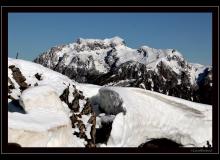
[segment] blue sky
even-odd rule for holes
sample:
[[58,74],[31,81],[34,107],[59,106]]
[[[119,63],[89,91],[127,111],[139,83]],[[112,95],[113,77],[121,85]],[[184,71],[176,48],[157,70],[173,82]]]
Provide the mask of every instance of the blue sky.
[[8,18],[8,52],[9,57],[15,57],[17,51],[21,59],[32,60],[41,53],[56,45],[71,43],[80,37],[85,38],[101,38],[99,39],[110,38],[116,36],[123,38],[128,46],[132,48],[138,48],[143,45],[147,45],[154,48],[166,49],[167,48],[174,48],[181,52],[188,61],[208,65],[212,65],[212,17],[211,13],[9,13]]

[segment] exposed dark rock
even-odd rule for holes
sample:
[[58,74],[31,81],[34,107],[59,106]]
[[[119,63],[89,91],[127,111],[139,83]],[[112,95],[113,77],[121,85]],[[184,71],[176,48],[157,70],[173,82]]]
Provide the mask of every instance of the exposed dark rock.
[[38,80],[42,80],[42,74],[37,73],[34,75]]
[[160,138],[162,139],[153,139],[147,142],[140,145],[139,148],[150,149],[155,149],[166,148],[170,149],[168,148],[180,148],[182,145],[175,142],[171,140],[164,138]]
[[81,138],[85,138],[86,137],[85,132],[86,129],[85,126],[81,120],[79,120],[77,124],[77,126],[79,129],[79,137]]
[[22,74],[19,68],[15,67],[15,65],[12,65],[8,67],[12,70],[12,74],[13,78],[17,83],[20,87],[21,92],[22,91],[28,88],[28,84],[24,81],[26,81],[26,79]]
[[197,95],[199,95],[199,99],[201,103],[213,104],[212,103],[213,99],[212,98],[212,70],[205,69],[205,71],[201,74],[199,75],[198,82],[199,88],[197,92]]
[[[65,89],[64,90],[60,97],[61,101],[65,102],[68,106],[72,112],[72,116],[70,116],[70,119],[72,123],[72,128],[76,128],[76,126],[79,130],[79,132],[76,132],[76,130],[73,134],[80,138],[84,138],[87,143],[86,147],[95,147],[95,141],[96,127],[95,129],[96,123],[96,118],[95,114],[92,109],[91,105],[88,99],[85,99],[85,98],[82,91],[78,91],[73,84],[73,88],[76,89],[71,93],[69,89],[70,86],[69,86]],[[92,124],[90,134],[91,138],[89,139],[86,135],[85,133],[86,129],[85,125],[82,120],[80,120],[82,117],[82,115],[87,115],[88,117],[90,113],[91,115],[91,116],[87,123],[88,123]],[[80,105],[79,107],[79,100],[85,100],[86,102],[80,114],[79,111]],[[69,98],[68,100],[69,94],[72,94],[74,98],[72,102],[69,102]]]
[[102,127],[101,128],[97,128],[96,131],[96,136],[95,140],[96,138],[96,143],[103,143],[107,144],[107,142],[109,138],[112,128],[112,122],[104,123],[102,121],[102,125],[101,123]]
[[25,114],[26,112],[21,105],[20,106],[19,100],[17,100],[13,99],[12,101],[8,103],[8,111],[11,112],[16,112],[20,113]]
[[75,124],[77,121],[77,116],[75,114],[72,114],[71,118],[70,116],[70,119],[72,123],[72,127],[75,128]]
[[71,104],[71,108],[74,112],[78,112],[80,107],[79,104],[79,99],[76,97],[75,97]]
[[83,99],[85,98],[82,93],[84,92],[76,90],[73,94],[73,96],[77,98],[82,100]]
[[[70,107],[70,104],[68,99],[69,93],[69,85],[63,92],[61,96],[60,94],[60,98],[62,102],[63,101]],[[71,109],[72,108],[70,108],[70,109]]]
[[8,95],[8,99],[15,100],[15,98],[10,95]]
[[92,144],[96,144],[96,136],[95,138],[96,134],[96,116],[94,112],[92,112],[92,115],[88,121],[88,123],[92,124],[91,133],[90,131],[91,140]]
[[9,77],[8,78],[8,85],[9,83],[8,88],[8,93],[9,93],[13,92],[10,90],[15,89],[15,87],[13,83]]
[[92,108],[90,103],[88,100],[87,102],[84,106],[83,111],[82,109],[81,114],[87,115],[92,112]]

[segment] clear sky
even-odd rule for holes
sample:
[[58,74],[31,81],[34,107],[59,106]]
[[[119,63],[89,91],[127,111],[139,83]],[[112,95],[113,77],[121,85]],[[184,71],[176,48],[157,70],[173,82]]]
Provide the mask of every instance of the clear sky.
[[15,57],[17,51],[21,59],[32,60],[38,56],[41,53],[56,45],[63,44],[67,44],[73,42],[78,38],[96,38],[100,39],[109,38],[116,36],[123,38],[128,46],[132,48],[138,48],[143,45],[147,45],[154,48],[166,49],[167,48],[174,48],[181,52],[186,59],[190,62],[199,63],[207,65],[212,65],[212,17],[211,13],[9,13],[8,20],[8,45],[9,57]]

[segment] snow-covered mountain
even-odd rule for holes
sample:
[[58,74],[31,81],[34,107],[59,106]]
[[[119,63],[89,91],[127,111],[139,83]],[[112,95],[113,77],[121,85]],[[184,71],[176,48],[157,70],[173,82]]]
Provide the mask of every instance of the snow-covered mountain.
[[123,39],[119,37],[113,37],[113,38],[101,40],[102,39],[84,39],[80,38],[76,40],[76,42],[66,45],[56,46],[45,52],[35,59],[34,62],[39,63],[46,67],[59,72],[78,82],[89,83],[100,85],[113,86],[123,86],[138,87],[181,98],[201,103],[212,104],[211,96],[212,80],[212,67],[189,63],[186,61],[181,53],[175,49],[159,49],[151,48],[147,46],[143,46],[137,49],[133,49],[128,47]]
[[196,103],[139,88],[127,87],[107,87],[96,85],[79,83],[72,80],[66,76],[35,63],[22,60],[8,58],[8,139],[9,143],[16,143],[22,146],[36,147],[58,147],[56,146],[68,147],[139,147],[143,144],[148,144],[153,140],[168,139],[184,147],[202,147],[208,144],[212,145],[212,106],[203,104]]

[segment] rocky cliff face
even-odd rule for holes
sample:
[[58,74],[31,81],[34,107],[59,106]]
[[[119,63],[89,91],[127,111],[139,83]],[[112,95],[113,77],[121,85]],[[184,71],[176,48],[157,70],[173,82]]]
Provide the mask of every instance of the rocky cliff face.
[[117,86],[125,86],[138,87],[159,92],[165,94],[201,103],[212,104],[210,93],[212,89],[211,83],[212,72],[212,68],[208,66],[196,65],[187,62],[184,58],[181,53],[174,49],[166,49],[164,50],[151,48],[147,46],[143,46],[138,49],[134,49],[127,47],[123,39],[115,36],[114,38],[101,40],[99,39],[78,39],[75,43],[54,47],[48,51],[43,53],[38,57],[34,61],[63,74],[79,82],[96,84],[100,85]]

